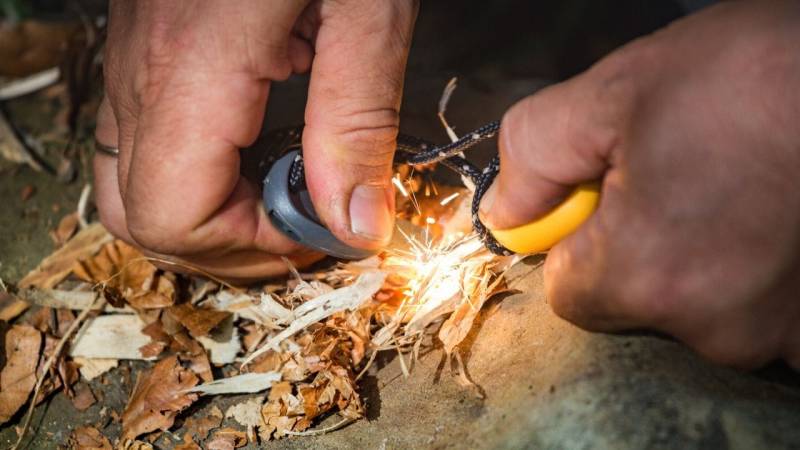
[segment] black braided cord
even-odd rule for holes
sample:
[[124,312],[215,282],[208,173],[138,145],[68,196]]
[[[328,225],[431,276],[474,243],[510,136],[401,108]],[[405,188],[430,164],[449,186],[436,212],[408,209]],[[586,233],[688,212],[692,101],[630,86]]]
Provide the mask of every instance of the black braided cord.
[[[487,167],[481,170],[461,156],[464,151],[483,141],[495,137],[499,131],[501,125],[497,120],[463,136],[454,142],[445,145],[439,146],[416,137],[400,134],[397,139],[397,150],[395,154],[395,163],[399,164],[420,165],[440,163],[470,180],[476,185],[471,207],[471,216],[474,229],[485,246],[494,254],[506,256],[513,253],[495,240],[490,232],[480,220],[478,212],[481,200],[499,171],[499,157],[495,156]],[[294,161],[290,171],[289,182],[290,190],[296,192],[305,188],[304,164],[301,153]]]

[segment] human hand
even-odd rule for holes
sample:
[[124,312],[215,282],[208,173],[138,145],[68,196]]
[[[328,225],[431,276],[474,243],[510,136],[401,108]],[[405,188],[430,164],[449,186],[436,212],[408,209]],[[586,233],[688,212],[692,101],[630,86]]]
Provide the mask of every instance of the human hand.
[[311,71],[303,141],[308,187],[319,216],[338,238],[356,247],[375,248],[387,243],[393,227],[394,199],[390,178],[405,64],[416,13],[415,1],[336,0],[207,2],[111,1],[108,39],[104,65],[106,96],[98,113],[97,142],[119,148],[119,158],[98,154],[94,161],[100,219],[113,234],[147,251],[220,276],[237,279],[252,279],[281,273],[287,269],[278,255],[288,255],[302,266],[320,256],[304,250],[274,229],[263,211],[259,187],[248,183],[240,174],[238,149],[250,145],[260,132],[271,81],[285,79],[292,73]]
[[644,328],[666,331],[717,362],[751,368],[781,357],[800,369],[800,122],[800,3],[792,1],[773,2],[727,2],[690,17],[616,51],[583,74],[524,99],[506,113],[500,138],[501,172],[481,203],[481,216],[490,229],[506,229],[526,223],[552,208],[577,184],[602,178],[602,197],[597,211],[579,230],[554,247],[546,257],[545,278],[548,297],[556,313],[584,328],[602,331]]

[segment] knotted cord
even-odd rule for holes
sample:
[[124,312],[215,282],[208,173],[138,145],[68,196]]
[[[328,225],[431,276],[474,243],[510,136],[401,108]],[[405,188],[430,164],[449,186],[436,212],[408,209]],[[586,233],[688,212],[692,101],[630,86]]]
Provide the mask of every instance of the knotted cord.
[[[471,180],[475,187],[471,208],[471,216],[473,228],[483,243],[492,253],[500,255],[509,255],[513,253],[496,241],[492,234],[481,221],[479,217],[479,208],[481,200],[499,171],[499,156],[494,156],[487,167],[481,170],[461,156],[464,151],[485,140],[493,138],[501,130],[499,121],[494,121],[462,136],[457,140],[445,145],[438,146],[422,139],[416,137],[400,134],[397,139],[397,148],[395,154],[395,163],[415,166],[440,163],[459,174]],[[289,177],[289,188],[295,192],[305,189],[305,175],[301,152],[293,163]]]

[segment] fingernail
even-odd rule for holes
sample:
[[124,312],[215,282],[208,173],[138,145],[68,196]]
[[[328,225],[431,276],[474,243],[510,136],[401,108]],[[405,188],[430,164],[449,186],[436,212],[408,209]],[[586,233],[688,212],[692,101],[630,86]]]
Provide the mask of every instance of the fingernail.
[[353,191],[350,201],[349,209],[352,232],[364,238],[375,241],[385,242],[390,239],[393,226],[392,216],[387,203],[386,187],[363,185],[357,185]]
[[482,218],[488,217],[491,209],[496,199],[497,193],[496,183],[492,183],[485,193],[481,201],[479,208]]

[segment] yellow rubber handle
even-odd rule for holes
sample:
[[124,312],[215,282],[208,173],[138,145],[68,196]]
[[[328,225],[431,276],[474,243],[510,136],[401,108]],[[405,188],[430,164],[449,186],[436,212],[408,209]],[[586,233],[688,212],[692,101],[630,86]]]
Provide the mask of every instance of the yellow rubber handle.
[[562,203],[542,217],[533,222],[513,228],[502,230],[491,230],[492,234],[498,242],[513,252],[525,254],[537,253],[547,250],[574,231],[592,215],[599,201],[600,193],[599,183],[589,183],[578,186]]

